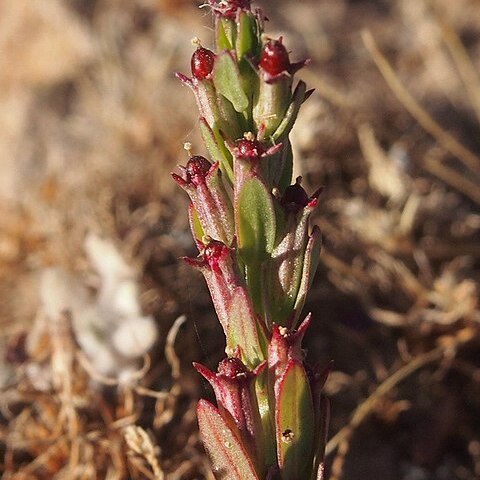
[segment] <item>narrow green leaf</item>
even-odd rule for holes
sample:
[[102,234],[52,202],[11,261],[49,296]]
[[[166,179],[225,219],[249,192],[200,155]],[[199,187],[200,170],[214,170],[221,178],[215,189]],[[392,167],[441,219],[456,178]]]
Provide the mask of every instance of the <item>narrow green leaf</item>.
[[221,171],[225,174],[229,181],[233,184],[233,161],[232,156],[223,143],[223,141],[220,137],[220,134],[216,135],[204,119],[200,119],[200,131],[204,142],[211,159],[215,162],[219,162]]
[[318,226],[314,226],[307,245],[304,258],[304,262],[301,281],[294,307],[295,311],[295,319],[293,328],[300,315],[309,289],[310,289],[319,261],[322,243],[321,235]]
[[227,19],[222,18],[218,16],[216,23],[216,33],[217,47],[217,51],[228,50],[233,49],[233,31],[234,29],[233,22]]
[[215,477],[218,480],[259,480],[253,463],[240,439],[240,434],[232,421],[223,417],[218,410],[212,404],[205,400],[200,400],[197,407],[197,415],[200,432],[205,448],[211,460]]
[[262,170],[264,180],[267,185],[275,186],[279,188],[281,193],[292,183],[293,159],[293,153],[291,143],[289,139],[285,138],[281,145],[282,148],[279,151],[268,157],[263,161]]
[[190,204],[189,211],[189,215],[190,227],[195,240],[202,240],[204,236],[204,232],[200,221],[198,217],[198,215],[193,205],[194,204]]
[[245,265],[244,272],[244,276],[249,296],[250,297],[253,309],[256,315],[264,319],[265,310],[263,288],[264,290],[264,265],[255,263],[250,263]]
[[312,446],[314,438],[314,420],[313,403],[308,379],[303,367],[298,361],[290,360],[278,386],[275,415],[278,461],[281,471],[282,480],[295,480],[309,477],[312,466]]
[[259,264],[269,256],[273,250],[276,232],[275,214],[271,195],[264,184],[258,178],[254,177],[245,182],[239,193],[236,206],[237,222],[237,235],[240,254],[246,264]]
[[238,26],[238,33],[236,41],[236,46],[237,58],[240,60],[247,56],[254,56],[258,48],[258,40],[256,36],[257,27],[255,18],[250,12],[243,11],[240,15]]
[[288,186],[292,183],[293,169],[293,154],[292,147],[290,142],[287,138],[284,142],[284,146],[282,158],[282,171],[278,181],[278,186],[282,194]]
[[249,107],[249,100],[242,87],[240,72],[231,52],[225,51],[220,54],[217,57],[212,75],[216,90],[231,102],[237,112],[243,112]]
[[292,100],[281,122],[275,131],[272,135],[272,141],[277,142],[287,135],[288,135],[294,124],[301,106],[304,101],[306,90],[306,85],[304,81],[299,81],[292,96]]
[[255,388],[261,421],[262,422],[264,441],[264,465],[266,466],[273,465],[276,461],[276,456],[275,435],[273,430],[272,419],[273,412],[271,410],[269,398],[268,369],[264,369],[256,379]]

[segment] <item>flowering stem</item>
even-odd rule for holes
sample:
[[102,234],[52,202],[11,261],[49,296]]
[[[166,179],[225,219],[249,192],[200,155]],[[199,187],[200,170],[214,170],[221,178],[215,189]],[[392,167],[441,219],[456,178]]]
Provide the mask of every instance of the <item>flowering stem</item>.
[[173,178],[189,195],[191,202],[189,213],[192,233],[199,250],[198,257],[184,259],[204,275],[220,322],[225,333],[227,358],[221,361],[216,373],[197,363],[194,367],[213,387],[218,407],[204,400],[198,403],[198,418],[201,435],[217,478],[234,480],[269,479],[274,480],[323,479],[325,435],[328,415],[328,405],[321,392],[326,376],[325,370],[309,368],[305,362],[301,342],[311,319],[310,315],[296,327],[318,263],[320,240],[318,228],[310,226],[310,217],[317,205],[320,189],[310,197],[301,186],[301,176],[292,185],[293,155],[288,137],[302,104],[311,95],[303,81],[295,82],[295,74],[307,61],[292,63],[282,39],[270,39],[264,35],[265,18],[260,10],[252,10],[251,0],[207,0],[215,19],[215,50],[210,50],[195,39],[196,49],[191,58],[192,78],[177,72],[177,78],[194,93],[200,113],[200,130],[211,161],[195,154]]

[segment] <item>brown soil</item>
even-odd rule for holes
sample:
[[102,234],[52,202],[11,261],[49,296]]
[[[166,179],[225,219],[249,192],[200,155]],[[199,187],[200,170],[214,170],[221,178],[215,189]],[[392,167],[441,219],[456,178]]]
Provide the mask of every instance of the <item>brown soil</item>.
[[[169,172],[186,159],[182,144],[189,140],[201,152],[193,98],[173,77],[172,71],[187,71],[194,35],[209,43],[211,18],[191,0],[49,0],[42,3],[20,0],[0,4],[0,319],[2,330],[0,337],[0,450],[4,459],[0,467],[5,479],[127,479],[156,478],[171,480],[212,479],[197,432],[194,407],[198,398],[213,396],[190,365],[195,359],[213,368],[222,356],[224,342],[202,278],[178,259],[196,252],[188,230],[185,196],[170,179]],[[326,186],[316,220],[325,236],[322,260],[306,308],[316,319],[306,343],[310,362],[335,361],[326,389],[332,408],[328,469],[332,480],[473,480],[480,477],[480,358],[478,289],[480,251],[480,3],[474,0],[276,0],[258,1],[270,19],[269,34],[283,35],[295,58],[311,57],[312,63],[300,74],[316,91],[302,112],[292,135],[299,169],[309,190]],[[53,325],[42,319],[39,293],[40,273],[47,267],[62,267],[95,294],[98,286],[82,245],[89,230],[108,238],[136,270],[143,313],[154,316],[160,334],[145,369],[127,387],[97,373],[85,360],[67,313]],[[188,318],[175,335],[171,325],[182,314]]]

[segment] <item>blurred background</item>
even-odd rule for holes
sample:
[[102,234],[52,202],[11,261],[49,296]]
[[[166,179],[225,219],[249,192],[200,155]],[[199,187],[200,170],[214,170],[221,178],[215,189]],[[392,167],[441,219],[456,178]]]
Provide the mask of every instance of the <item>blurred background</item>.
[[[185,194],[172,183],[169,173],[187,160],[182,143],[191,141],[195,153],[203,153],[193,96],[172,75],[176,70],[188,73],[194,35],[208,47],[212,37],[212,17],[193,0],[3,0],[0,5],[0,448],[4,479],[213,479],[196,431],[195,404],[199,397],[213,398],[209,389],[190,366],[194,359],[213,368],[223,355],[224,340],[202,278],[178,258],[197,254],[189,233]],[[312,63],[299,74],[316,92],[304,106],[292,135],[298,171],[308,191],[325,186],[316,220],[325,237],[321,263],[306,308],[315,318],[306,345],[310,362],[334,362],[325,390],[333,405],[327,467],[333,480],[472,480],[480,478],[480,358],[478,289],[480,250],[480,3],[475,0],[258,0],[269,20],[267,31],[272,38],[283,35],[294,61],[310,56]]]

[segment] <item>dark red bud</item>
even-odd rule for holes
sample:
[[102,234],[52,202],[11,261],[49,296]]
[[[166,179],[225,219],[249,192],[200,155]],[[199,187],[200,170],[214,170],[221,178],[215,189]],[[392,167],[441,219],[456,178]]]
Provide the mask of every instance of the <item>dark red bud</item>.
[[288,52],[282,43],[281,39],[279,40],[270,40],[264,47],[261,53],[259,64],[259,67],[272,76],[277,76],[284,72],[289,72],[291,64],[290,64]]
[[285,191],[280,200],[280,202],[285,209],[293,212],[297,212],[308,206],[308,207],[313,208],[317,205],[319,196],[324,188],[320,187],[313,195],[309,197],[301,185],[302,178],[298,177],[295,184],[288,186]]
[[264,153],[264,149],[258,141],[254,140],[241,139],[236,142],[237,153],[239,157],[250,158],[255,158],[259,157]]
[[296,183],[287,187],[281,199],[281,204],[288,209],[299,210],[303,208],[308,205],[310,199],[305,191],[301,185]]
[[218,366],[218,374],[226,377],[232,379],[236,378],[238,375],[250,373],[246,367],[240,359],[236,358],[226,358],[221,361]]
[[186,175],[186,179],[187,183],[191,183],[196,186],[205,183],[205,179],[211,167],[212,166],[208,160],[201,156],[194,156],[189,159],[185,168]]
[[213,69],[215,58],[215,54],[211,51],[203,47],[199,47],[193,54],[191,60],[191,68],[192,74],[195,78],[199,80],[203,80],[209,76]]
[[237,12],[240,9],[249,11],[251,7],[251,0],[209,0],[208,2],[214,12],[222,17],[234,20]]
[[221,260],[229,253],[229,249],[226,245],[219,241],[211,239],[205,247],[202,252],[204,258],[207,262],[212,268],[216,267]]
[[219,241],[210,238],[205,246],[201,241],[197,239],[197,242],[201,251],[200,255],[195,258],[183,257],[184,260],[190,265],[194,267],[201,268],[207,267],[214,271],[221,272],[221,262],[230,254],[230,250],[226,245]]

